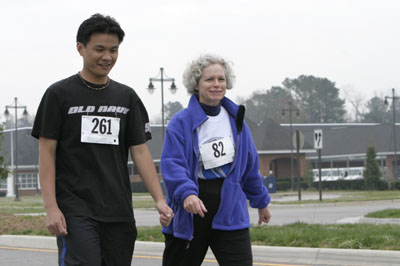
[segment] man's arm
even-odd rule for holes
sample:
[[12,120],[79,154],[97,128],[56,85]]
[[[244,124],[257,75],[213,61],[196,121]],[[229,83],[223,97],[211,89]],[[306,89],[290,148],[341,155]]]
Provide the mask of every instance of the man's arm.
[[139,145],[131,146],[130,149],[132,159],[138,171],[140,176],[153,198],[157,205],[158,212],[160,213],[160,223],[164,226],[168,226],[173,217],[173,212],[171,208],[166,204],[154,164],[149,150],[147,144],[141,144]]
[[46,220],[46,225],[50,233],[57,235],[66,235],[67,233],[66,222],[64,216],[60,210],[58,206],[56,201],[55,182],[55,167],[57,140],[40,137],[39,140],[39,171],[41,190],[43,200],[47,215]]

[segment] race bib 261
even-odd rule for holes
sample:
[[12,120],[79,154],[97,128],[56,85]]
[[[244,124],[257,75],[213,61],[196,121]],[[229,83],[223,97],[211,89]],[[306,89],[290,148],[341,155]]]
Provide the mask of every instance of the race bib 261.
[[120,119],[115,117],[95,116],[82,116],[81,123],[81,142],[86,143],[104,144],[115,145],[119,145],[119,137],[118,139],[120,128]]

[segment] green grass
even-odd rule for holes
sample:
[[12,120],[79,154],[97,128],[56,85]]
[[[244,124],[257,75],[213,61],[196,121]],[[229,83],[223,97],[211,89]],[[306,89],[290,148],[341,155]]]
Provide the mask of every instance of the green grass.
[[133,199],[132,204],[134,209],[147,209],[156,208],[156,205],[152,198],[148,199]]
[[45,211],[42,200],[40,196],[28,196],[26,197],[22,197],[21,196],[20,201],[15,201],[14,198],[10,198],[4,197],[0,198],[0,213],[4,214],[25,213],[44,213]]
[[145,241],[160,242],[164,242],[164,237],[162,233],[161,232],[161,226],[153,226],[151,227],[139,227],[137,228],[138,232],[137,240],[140,241]]
[[383,210],[369,213],[364,217],[375,218],[400,218],[400,209],[387,209],[385,210]]
[[[250,228],[250,232],[253,245],[283,246],[290,247],[332,248],[355,249],[397,250],[400,250],[400,225],[349,224],[339,225],[315,225],[300,223],[295,223],[290,225],[280,226],[258,226]],[[138,240],[143,241],[152,241],[161,242],[165,240],[160,232],[161,227],[138,227]]]
[[[13,214],[18,213],[16,214],[39,213],[45,213],[45,210],[43,206],[43,202],[41,196],[23,196],[25,197],[20,197],[20,201],[15,201],[14,198],[0,197],[0,213],[5,214]],[[142,209],[157,208],[152,198],[149,193],[134,193],[132,201],[133,207],[135,209]]]
[[335,225],[325,225],[313,224],[295,223],[290,225],[280,226],[270,226],[254,227],[251,231],[251,237],[253,244],[259,245],[282,246],[298,247],[327,248],[365,249],[390,250],[400,250],[400,242],[397,240],[400,239],[400,225],[351,224]]

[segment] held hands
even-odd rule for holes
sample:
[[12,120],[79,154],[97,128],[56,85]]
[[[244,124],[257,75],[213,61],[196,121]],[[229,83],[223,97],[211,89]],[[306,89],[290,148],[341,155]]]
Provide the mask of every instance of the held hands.
[[157,202],[157,209],[160,215],[159,221],[160,219],[160,224],[165,227],[169,225],[174,215],[174,214],[171,208],[166,204],[165,200],[160,200],[162,201]]
[[64,236],[68,234],[67,231],[67,227],[64,215],[63,214],[58,208],[56,208],[51,210],[47,211],[46,224],[46,226],[48,230],[51,234]]
[[190,195],[184,199],[184,209],[188,212],[194,214],[198,214],[202,217],[204,217],[207,212],[207,210],[205,206],[201,200],[195,195]]
[[271,215],[269,210],[268,207],[266,207],[262,209],[258,209],[259,218],[258,225],[260,225],[264,222],[265,223],[269,223],[270,219],[271,219]]

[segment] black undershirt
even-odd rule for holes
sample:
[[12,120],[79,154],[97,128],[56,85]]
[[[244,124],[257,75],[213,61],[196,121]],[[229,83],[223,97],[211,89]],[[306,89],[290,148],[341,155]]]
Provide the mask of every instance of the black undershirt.
[[209,116],[216,116],[220,113],[221,107],[221,103],[220,103],[216,106],[212,106],[204,104],[200,102],[200,105],[208,117]]

